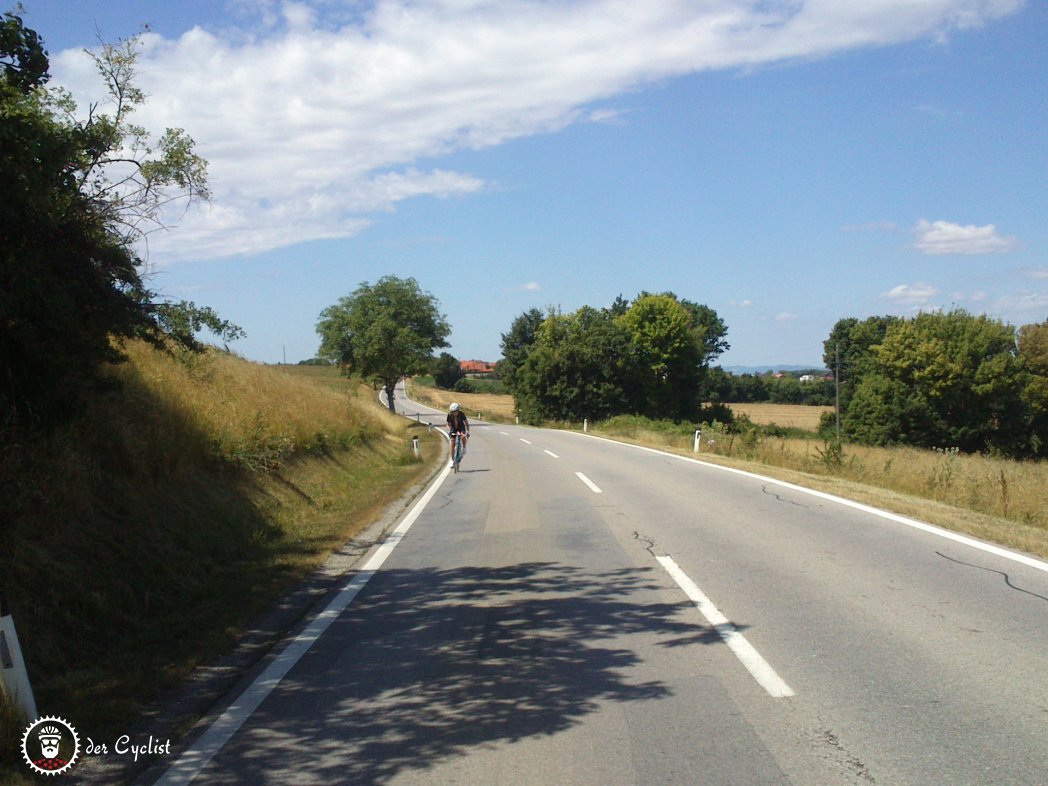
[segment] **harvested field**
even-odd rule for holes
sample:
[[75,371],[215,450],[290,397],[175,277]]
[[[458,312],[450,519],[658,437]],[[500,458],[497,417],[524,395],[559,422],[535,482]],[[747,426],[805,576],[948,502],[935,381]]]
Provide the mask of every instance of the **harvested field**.
[[513,422],[515,418],[515,402],[513,396],[482,393],[462,393],[419,385],[409,380],[408,385],[409,396],[420,402],[433,407],[446,410],[452,401],[456,401],[463,407],[468,417],[501,422]]
[[834,412],[834,407],[824,406],[792,405],[763,403],[733,403],[728,405],[736,415],[746,415],[753,423],[764,425],[773,423],[779,426],[797,428],[815,432],[818,428],[821,416],[825,412]]

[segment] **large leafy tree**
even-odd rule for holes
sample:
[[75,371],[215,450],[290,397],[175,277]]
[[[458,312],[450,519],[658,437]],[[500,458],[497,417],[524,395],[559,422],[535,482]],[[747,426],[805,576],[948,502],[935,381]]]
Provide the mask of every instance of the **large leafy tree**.
[[689,414],[695,408],[701,359],[701,348],[691,330],[690,313],[671,295],[641,295],[619,320],[630,333],[632,351],[642,376],[642,387],[639,403],[642,412],[657,417],[677,418]]
[[848,436],[873,443],[903,443],[926,447],[955,447],[968,452],[989,449],[1020,453],[1025,442],[1026,411],[1021,397],[1026,378],[1018,358],[1014,328],[988,316],[975,316],[960,309],[945,313],[923,313],[911,319],[893,321],[888,326],[882,341],[870,348],[870,369],[858,383],[842,424]]
[[512,366],[513,387],[520,416],[528,422],[563,419],[602,418],[625,413],[639,413],[658,418],[680,419],[698,417],[707,379],[709,361],[726,348],[724,324],[710,308],[679,299],[671,293],[657,294],[643,293],[631,304],[619,297],[611,308],[597,309],[586,306],[569,315],[553,314],[538,322],[541,313],[532,311],[517,318],[509,334],[503,335],[503,347]]
[[515,389],[517,412],[525,422],[536,423],[546,420],[567,420],[598,419],[635,410],[635,401],[631,395],[641,384],[633,358],[629,331],[608,312],[584,306],[570,315],[552,314],[539,326],[534,343],[523,365],[517,372]]
[[319,356],[338,362],[349,372],[380,385],[385,389],[390,410],[395,412],[394,393],[396,384],[407,376],[427,372],[435,349],[448,346],[446,339],[450,332],[450,327],[434,296],[422,291],[416,279],[385,276],[373,285],[365,281],[352,293],[321,312],[316,328],[321,340]]
[[637,410],[654,417],[678,419],[697,417],[702,401],[710,395],[708,373],[709,363],[728,348],[725,324],[710,307],[679,298],[671,292],[659,294],[642,293],[618,319],[630,332],[635,360],[641,371],[643,386],[636,404]]
[[874,358],[872,347],[882,342],[889,326],[901,318],[891,316],[872,316],[865,319],[847,318],[838,320],[824,344],[823,361],[826,367],[835,373],[839,372],[841,409],[846,411],[859,383],[865,375],[874,369]]
[[545,319],[544,313],[535,307],[514,319],[508,332],[501,335],[502,360],[498,364],[499,379],[511,390],[515,390],[519,371],[523,366],[536,340],[539,328]]
[[137,39],[103,47],[94,59],[111,95],[111,114],[92,107],[83,120],[67,93],[47,88],[49,61],[38,33],[25,27],[18,14],[0,15],[0,193],[3,203],[0,220],[0,426],[8,436],[23,422],[45,424],[70,411],[96,385],[105,364],[123,359],[111,338],[140,336],[159,344],[170,338],[196,349],[195,331],[206,326],[228,340],[240,336],[240,329],[189,303],[165,303],[145,284],[136,245],[147,232],[162,227],[161,207],[175,198],[207,198],[205,162],[193,152],[193,141],[181,130],[169,130],[155,147],[145,130],[132,124],[129,116],[146,98],[133,84]]

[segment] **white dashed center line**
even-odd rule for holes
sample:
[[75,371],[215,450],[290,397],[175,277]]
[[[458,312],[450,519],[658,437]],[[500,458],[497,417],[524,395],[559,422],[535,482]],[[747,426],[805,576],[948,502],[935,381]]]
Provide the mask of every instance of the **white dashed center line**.
[[576,476],[595,493],[603,493],[601,489],[582,473],[580,472],[575,472]]
[[656,558],[685,593],[697,606],[700,611],[755,679],[773,699],[793,696],[794,692],[779,676],[760,654],[687,575],[680,568],[673,559],[667,556],[660,556]]

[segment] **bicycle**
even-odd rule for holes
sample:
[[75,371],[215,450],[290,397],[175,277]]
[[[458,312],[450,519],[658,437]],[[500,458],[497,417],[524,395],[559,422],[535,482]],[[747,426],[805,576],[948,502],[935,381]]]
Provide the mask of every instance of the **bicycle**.
[[452,451],[453,468],[455,473],[458,473],[462,456],[464,451],[462,439],[461,440],[462,434],[459,432],[455,432],[450,435],[452,442]]

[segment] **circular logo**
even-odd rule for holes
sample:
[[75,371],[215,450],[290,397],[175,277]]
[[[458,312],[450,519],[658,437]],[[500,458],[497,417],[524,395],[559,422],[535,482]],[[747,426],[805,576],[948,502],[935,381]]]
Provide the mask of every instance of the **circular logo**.
[[80,752],[79,738],[73,726],[61,718],[49,716],[37,719],[27,727],[22,737],[21,748],[24,759],[31,769],[38,773],[46,775],[56,775],[64,773],[74,765]]

